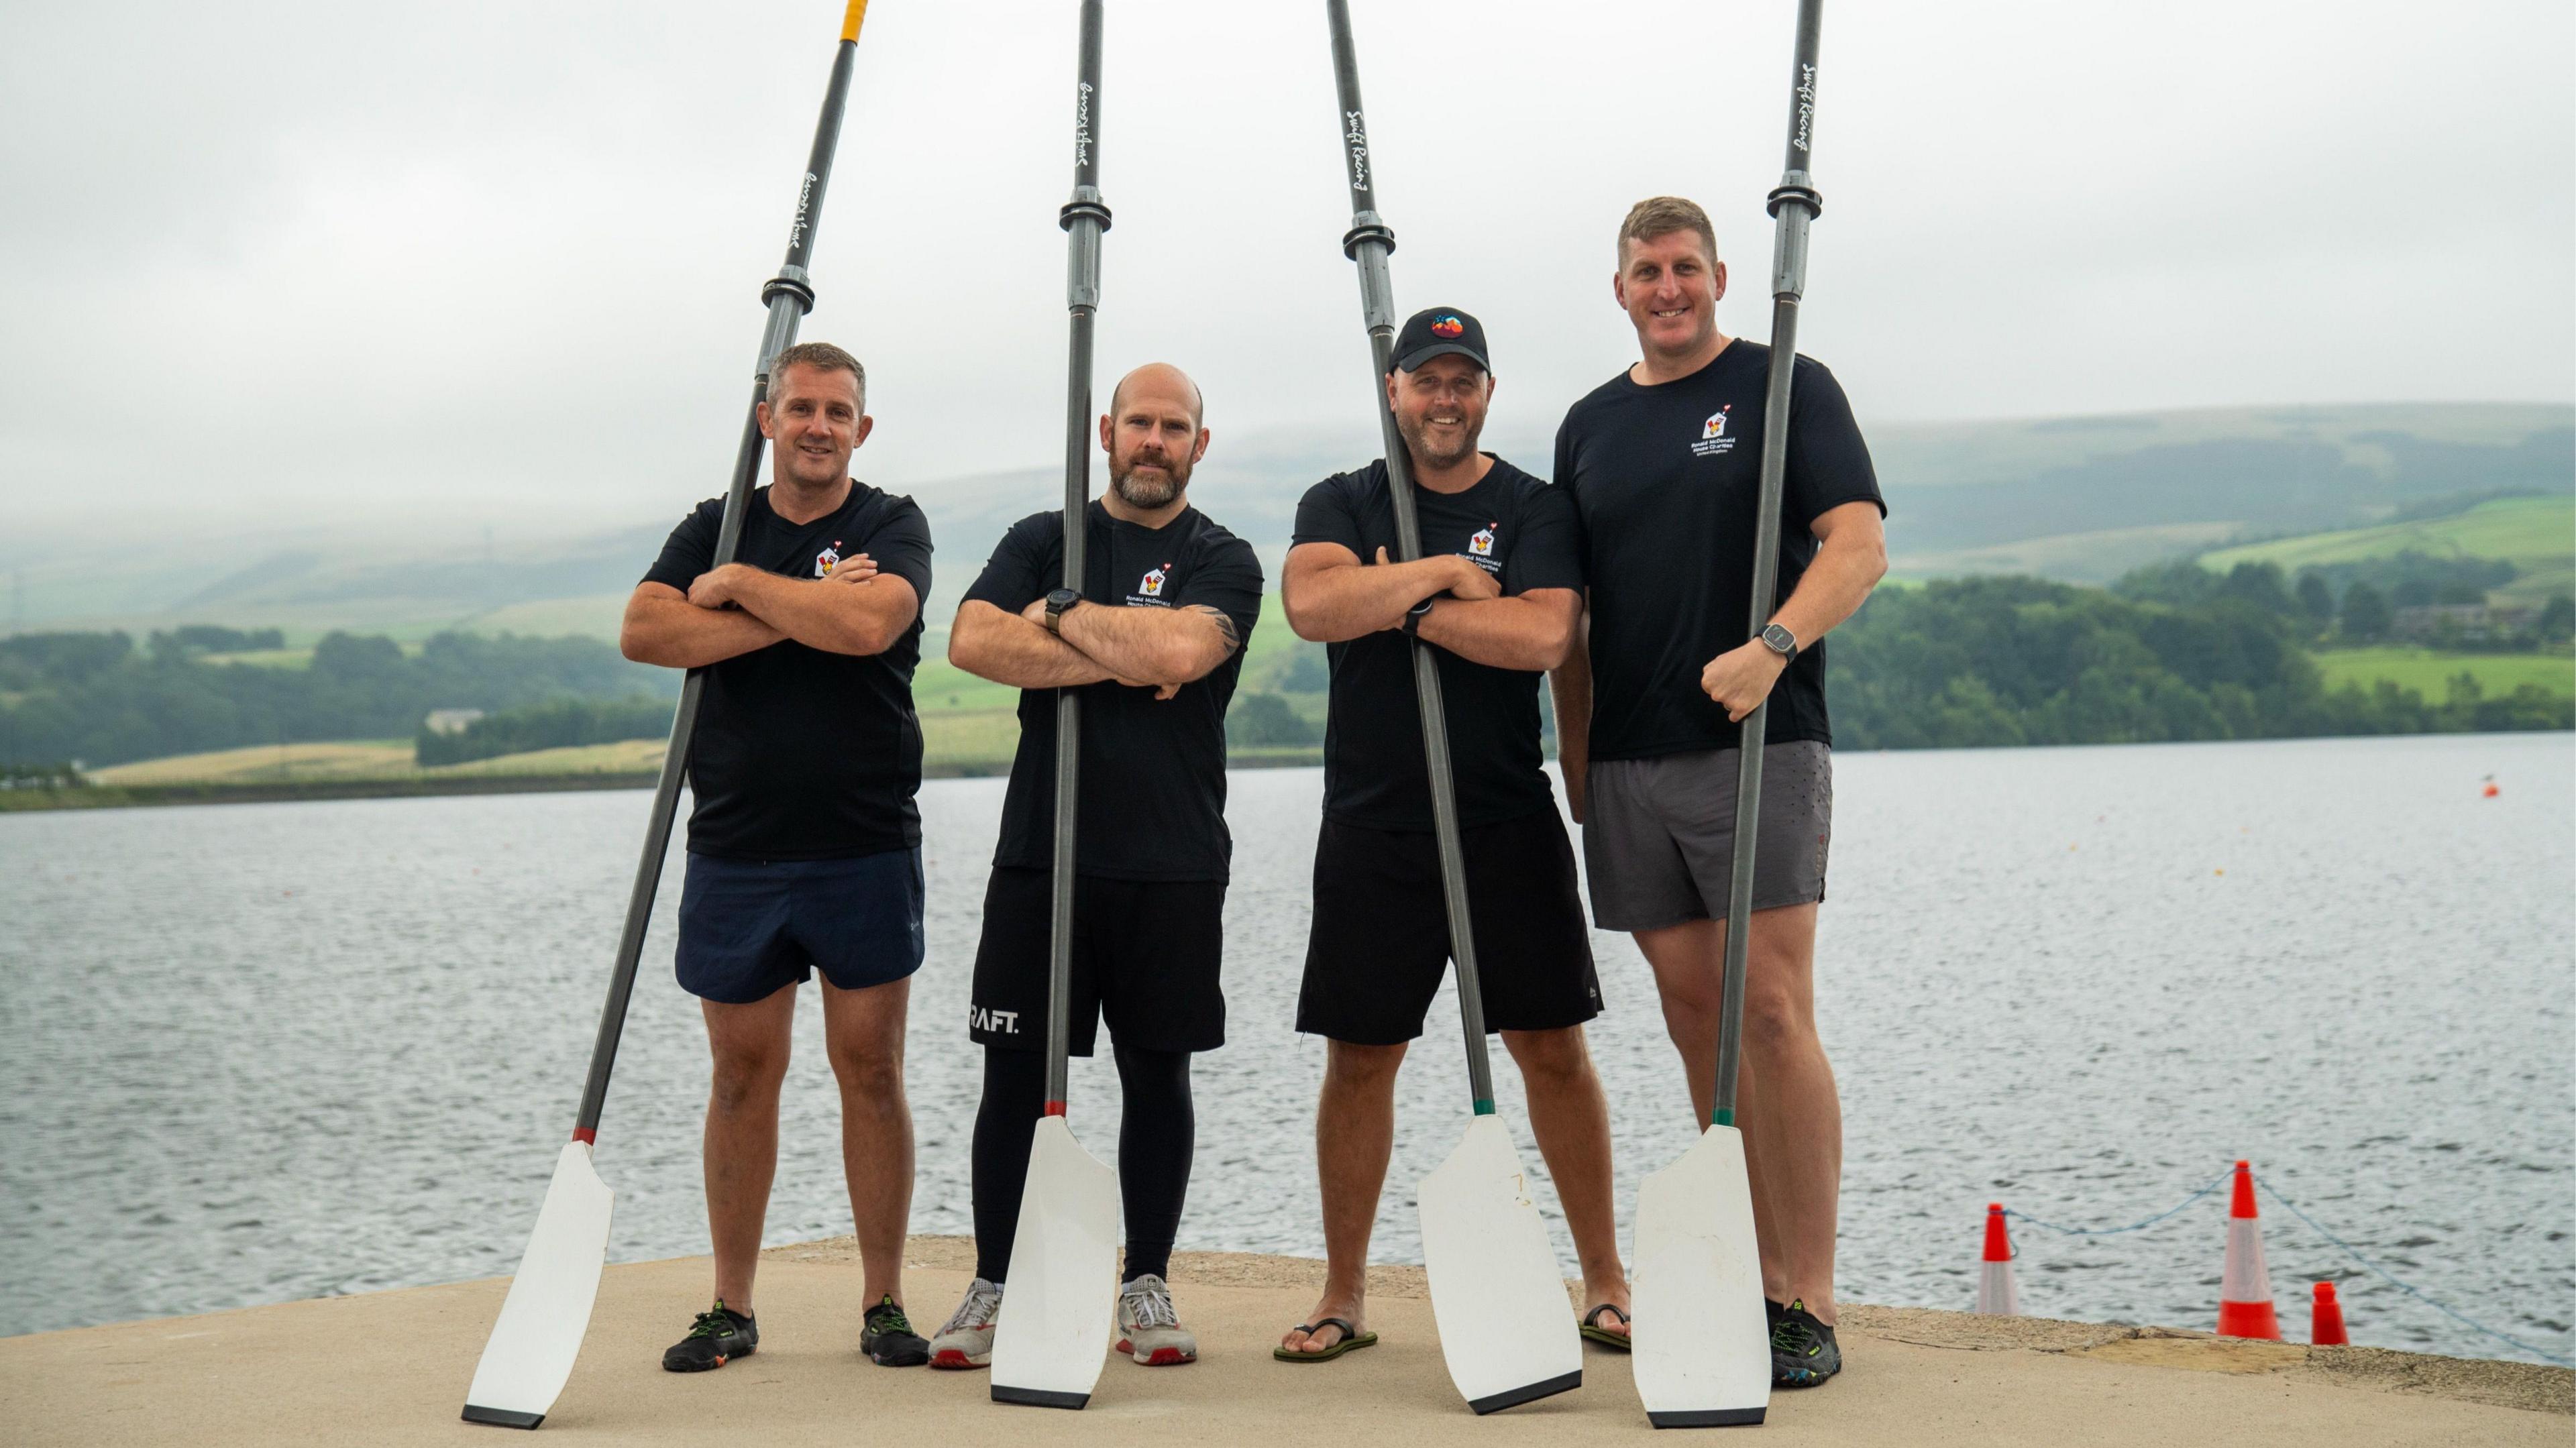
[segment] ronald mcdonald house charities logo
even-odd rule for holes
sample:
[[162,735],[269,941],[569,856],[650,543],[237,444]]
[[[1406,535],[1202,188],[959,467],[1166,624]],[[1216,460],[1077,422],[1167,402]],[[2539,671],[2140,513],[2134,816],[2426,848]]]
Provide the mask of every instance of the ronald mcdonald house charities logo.
[[1697,458],[1723,455],[1733,450],[1736,440],[1728,431],[1729,413],[1732,408],[1729,404],[1707,418],[1700,436],[1692,445],[1692,454]]

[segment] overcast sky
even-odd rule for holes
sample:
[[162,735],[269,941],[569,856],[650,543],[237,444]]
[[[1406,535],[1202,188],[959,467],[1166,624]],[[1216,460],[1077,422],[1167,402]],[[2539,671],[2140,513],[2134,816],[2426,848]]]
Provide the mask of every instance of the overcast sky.
[[[722,488],[759,329],[758,284],[775,269],[832,49],[840,2],[188,5],[84,3],[0,7],[0,551],[119,515],[139,547],[264,520],[552,529],[660,518]],[[1815,166],[1827,205],[1816,231],[1803,349],[1832,364],[1869,423],[2302,401],[2568,399],[2576,392],[2576,41],[2566,0],[2475,4],[1833,0],[1828,8]],[[1615,223],[1632,200],[1677,191],[1709,206],[1736,276],[1723,324],[1759,337],[1785,107],[1791,0],[1352,1],[1400,302],[1479,312],[1496,348],[1499,423],[1529,435],[1636,353],[1609,293]],[[869,16],[814,271],[822,300],[803,335],[849,344],[870,366],[876,430],[857,471],[893,486],[1059,458],[1072,0],[877,0]],[[1204,382],[1218,450],[1243,435],[1367,423],[1367,359],[1349,262],[1323,4],[1312,0],[1110,0],[1100,135],[1111,231],[1098,355],[1104,378],[1147,358],[1178,362]]]

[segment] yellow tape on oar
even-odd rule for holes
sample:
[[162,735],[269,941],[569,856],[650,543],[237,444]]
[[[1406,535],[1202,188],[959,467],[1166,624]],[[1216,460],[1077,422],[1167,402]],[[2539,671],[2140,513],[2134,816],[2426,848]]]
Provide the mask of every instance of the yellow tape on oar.
[[850,0],[845,15],[844,25],[840,38],[844,41],[855,41],[858,37],[869,0]]

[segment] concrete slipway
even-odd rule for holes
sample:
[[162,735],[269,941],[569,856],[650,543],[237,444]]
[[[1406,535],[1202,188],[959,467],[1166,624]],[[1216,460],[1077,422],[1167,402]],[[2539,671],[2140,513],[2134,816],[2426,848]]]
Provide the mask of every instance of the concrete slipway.
[[[1329,1364],[1274,1364],[1267,1350],[1312,1304],[1322,1265],[1305,1259],[1183,1253],[1174,1266],[1176,1297],[1203,1342],[1199,1364],[1150,1370],[1112,1359],[1087,1412],[995,1407],[982,1374],[878,1369],[856,1355],[860,1276],[847,1240],[771,1250],[760,1275],[761,1352],[709,1375],[666,1375],[657,1357],[706,1300],[708,1264],[689,1258],[609,1269],[579,1366],[539,1441],[632,1444],[1010,1443],[1015,1448],[1060,1444],[1460,1445],[1717,1444],[2102,1445],[2568,1445],[2576,1436],[2576,1376],[2563,1369],[2397,1353],[2220,1340],[2200,1334],[1903,1309],[1845,1309],[1846,1375],[1817,1391],[1777,1394],[1763,1428],[1656,1434],[1646,1425],[1622,1354],[1591,1348],[1582,1389],[1484,1420],[1467,1413],[1442,1368],[1420,1269],[1381,1269],[1370,1310],[1384,1344]],[[485,1281],[0,1339],[0,1436],[16,1444],[506,1444],[509,1431],[460,1423],[461,1398],[506,1283]],[[955,1303],[972,1260],[959,1239],[914,1238],[906,1294],[926,1331]]]

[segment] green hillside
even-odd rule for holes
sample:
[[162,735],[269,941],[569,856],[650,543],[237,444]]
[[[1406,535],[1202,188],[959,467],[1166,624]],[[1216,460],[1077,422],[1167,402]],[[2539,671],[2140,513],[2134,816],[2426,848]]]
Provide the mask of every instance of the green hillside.
[[2576,697],[2576,659],[2564,654],[2464,654],[2417,648],[2367,648],[2319,651],[2314,656],[2323,685],[2331,691],[2352,683],[2366,690],[2383,680],[2432,700],[2446,699],[2452,679],[2464,673],[2476,679],[2486,695],[2500,698],[2529,683],[2559,698]]
[[2513,563],[2519,576],[2495,591],[2502,600],[2538,604],[2555,594],[2576,591],[2576,497],[2546,496],[2492,500],[2452,516],[2315,534],[2217,550],[2200,556],[2202,566],[2223,573],[2242,563],[2272,563],[2291,575],[2304,568],[2396,557],[2409,551],[2437,558],[2493,558]]

